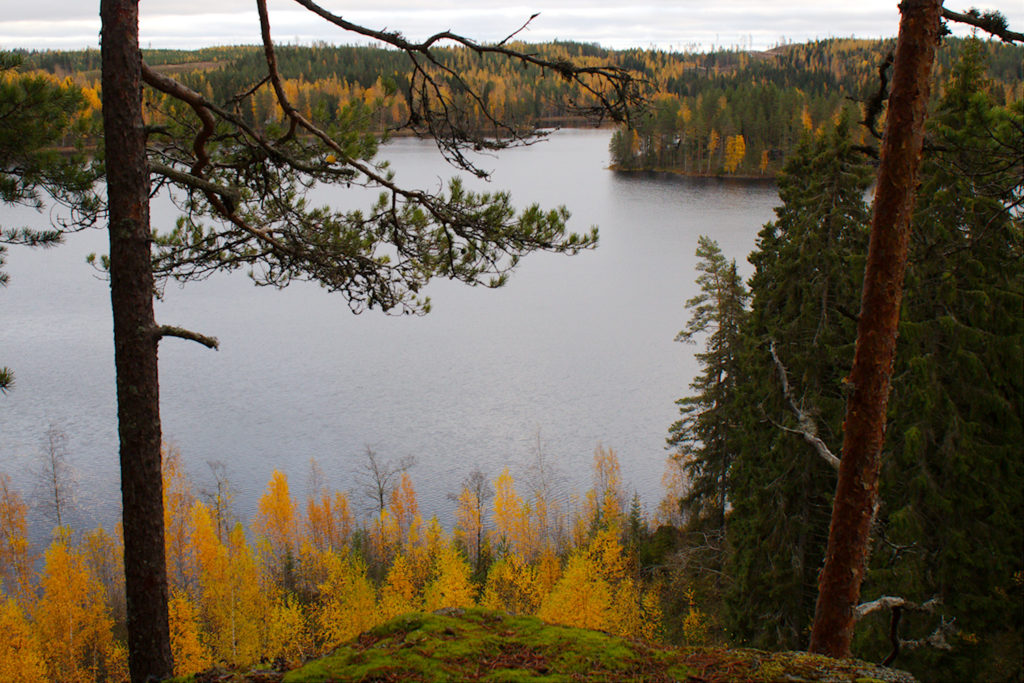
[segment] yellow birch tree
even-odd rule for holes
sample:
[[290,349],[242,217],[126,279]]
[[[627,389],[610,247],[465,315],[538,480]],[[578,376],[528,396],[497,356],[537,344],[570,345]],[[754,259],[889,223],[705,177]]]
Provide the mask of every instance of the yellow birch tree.
[[344,492],[334,492],[333,497],[329,491],[324,490],[308,498],[305,523],[306,535],[311,545],[319,551],[339,551],[347,545],[354,527],[354,521],[349,500]]
[[46,664],[42,654],[42,648],[33,628],[20,605],[14,599],[7,599],[0,602],[0,664],[0,681],[18,681],[22,683],[48,683]]
[[180,452],[177,448],[165,446],[162,457],[163,497],[165,554],[166,558],[168,580],[171,589],[179,589],[187,592],[194,598],[196,568],[188,552],[190,532],[189,527],[190,510],[196,499],[190,482],[185,472]]
[[404,554],[398,554],[392,564],[380,592],[379,607],[381,620],[387,620],[404,613],[422,610],[422,601],[413,566]]
[[320,586],[321,601],[316,616],[321,641],[320,645],[321,651],[331,649],[378,623],[379,619],[374,588],[367,575],[365,564],[359,559],[331,555],[327,581]]
[[542,596],[537,568],[525,562],[519,555],[510,553],[493,563],[489,569],[480,605],[489,609],[505,611],[513,615],[535,614],[540,607]]
[[32,590],[33,559],[30,554],[27,533],[27,506],[19,493],[12,488],[9,475],[0,473],[0,588],[4,594],[19,601],[22,605],[27,606],[34,597]]
[[737,169],[745,156],[746,150],[745,140],[742,134],[738,134],[728,137],[726,144],[725,162],[724,166],[727,173],[734,173]]
[[186,676],[209,669],[213,662],[210,650],[203,642],[198,611],[184,590],[174,589],[168,602],[170,635],[175,676]]
[[522,510],[522,500],[515,490],[513,479],[506,466],[494,482],[495,495],[493,505],[493,528],[491,532],[493,544],[500,549],[508,549],[512,544],[514,539],[517,520]]
[[267,567],[281,574],[296,557],[298,548],[298,523],[296,505],[291,498],[286,475],[275,469],[264,493],[257,502],[257,513],[253,523],[253,527],[260,540],[261,548]]
[[465,559],[452,543],[444,543],[439,548],[435,557],[431,580],[424,589],[424,609],[431,612],[443,608],[471,607],[475,605],[476,589],[471,580],[471,568]]
[[414,520],[419,514],[418,502],[412,482],[408,472],[402,471],[398,485],[391,492],[389,508],[403,538],[407,540],[410,528]]
[[115,647],[111,630],[113,621],[104,602],[104,590],[98,580],[90,574],[82,557],[69,547],[65,538],[59,538],[47,549],[41,583],[42,595],[33,608],[33,617],[39,640],[47,645],[42,652],[50,680],[102,680],[111,674],[120,672],[125,662],[118,660],[124,654]]
[[612,604],[612,590],[586,552],[578,550],[572,554],[567,562],[563,575],[555,585],[552,591],[544,600],[538,613],[538,617],[548,622],[591,629],[605,629]]

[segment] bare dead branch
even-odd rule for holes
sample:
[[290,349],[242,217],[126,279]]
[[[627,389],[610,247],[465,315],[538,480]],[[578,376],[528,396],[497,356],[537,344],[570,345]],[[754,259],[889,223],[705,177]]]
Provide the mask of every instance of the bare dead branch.
[[947,637],[956,632],[955,621],[942,618],[940,623],[930,635],[924,638],[907,640],[899,639],[899,643],[904,649],[909,650],[918,649],[922,647],[930,647],[941,650],[947,651],[952,650],[952,646],[948,641]]
[[180,327],[165,325],[154,327],[150,332],[158,338],[169,337],[176,337],[194,341],[214,350],[219,350],[219,343],[216,338],[200,334]]
[[890,639],[892,650],[883,661],[881,665],[890,666],[902,650],[908,651],[927,646],[946,651],[953,649],[946,638],[955,632],[955,620],[947,620],[940,616],[940,622],[934,631],[926,637],[918,639],[904,639],[899,637],[899,624],[904,610],[934,615],[943,602],[937,597],[920,604],[909,601],[901,597],[891,596],[882,596],[876,600],[858,605],[854,610],[854,619],[859,620],[869,614],[888,609],[892,611],[890,626]]
[[231,97],[230,102],[237,103],[252,95],[268,82],[270,76],[266,76],[246,91],[237,94]]
[[813,418],[803,411],[794,399],[788,380],[788,374],[777,354],[774,339],[769,344],[769,349],[781,383],[783,394],[795,415],[799,426],[798,429],[781,427],[786,430],[798,434],[815,449],[819,456],[823,458],[834,469],[838,470],[840,459],[834,455],[818,434],[818,430]]
[[522,26],[515,31],[510,34],[496,45],[501,46],[506,44],[508,42],[515,36],[527,28],[532,21],[540,15],[540,12],[536,12],[530,16]]
[[[881,134],[877,128],[877,122],[889,94],[888,87],[890,76],[890,70],[894,61],[894,50],[890,50],[878,67],[878,76],[879,84],[875,93],[864,104],[864,118],[861,122],[868,130],[874,138],[881,140]],[[877,149],[873,153],[877,159]]]
[[[567,61],[546,59],[533,54],[509,48],[503,42],[491,45],[481,44],[450,31],[439,32],[418,43],[410,42],[397,32],[373,30],[350,22],[328,11],[312,0],[294,0],[300,5],[340,28],[383,42],[410,54],[419,53],[437,63],[431,52],[440,44],[447,42],[470,49],[478,54],[499,54],[523,64],[536,66],[544,70],[552,70],[563,78],[576,83],[586,92],[595,97],[600,104],[592,113],[611,116],[614,120],[629,122],[631,107],[644,101],[639,92],[641,81],[623,68],[609,65],[595,66],[577,66]],[[589,77],[596,77],[598,85],[589,81]],[[612,96],[605,92],[604,87],[610,88]]]
[[938,598],[934,598],[923,604],[919,605],[909,601],[904,598],[895,596],[883,596],[875,600],[858,605],[854,610],[855,619],[859,620],[865,616],[881,610],[892,609],[897,607],[932,613],[942,603]]
[[[461,35],[448,31],[439,32],[418,43],[409,42],[399,32],[379,31],[348,22],[341,17],[333,14],[311,0],[294,0],[300,5],[342,29],[375,39],[409,53],[415,52],[426,55],[441,42],[448,41],[466,47],[478,53],[494,53],[543,68],[551,69],[566,75],[581,74],[619,76],[626,73],[623,68],[611,66],[577,67],[570,64],[543,59],[535,55],[508,48],[501,44],[489,45],[478,43]],[[527,23],[537,16],[536,13]]]

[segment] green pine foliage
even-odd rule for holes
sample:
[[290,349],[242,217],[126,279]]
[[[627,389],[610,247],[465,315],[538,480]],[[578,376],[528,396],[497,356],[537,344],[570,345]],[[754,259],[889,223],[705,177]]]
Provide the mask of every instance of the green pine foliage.
[[[13,53],[0,53],[0,148],[0,203],[23,204],[37,208],[43,207],[43,194],[59,201],[70,201],[74,195],[91,189],[94,176],[84,170],[81,155],[73,153],[84,135],[94,131],[89,128],[90,119],[78,115],[84,106],[84,98],[79,88],[71,83],[43,74],[20,74],[21,58]],[[5,229],[4,238],[10,235]]]
[[[16,204],[42,209],[46,199],[72,207],[72,222],[39,229],[33,226],[0,224],[0,287],[7,285],[8,277],[2,269],[5,262],[7,245],[50,246],[60,242],[63,229],[72,226],[78,230],[91,224],[98,206],[91,191],[96,176],[77,144],[91,131],[89,118],[80,115],[85,100],[78,86],[44,74],[25,74],[20,72],[22,57],[14,53],[0,52],[0,206]],[[0,394],[14,386],[14,374],[8,367],[0,367]]]

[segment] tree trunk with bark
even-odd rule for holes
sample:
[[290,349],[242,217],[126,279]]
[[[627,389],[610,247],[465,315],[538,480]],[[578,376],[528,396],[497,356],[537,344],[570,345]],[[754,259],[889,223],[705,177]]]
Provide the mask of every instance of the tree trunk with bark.
[[149,177],[145,148],[146,138],[142,109],[141,58],[138,42],[138,1],[128,0],[102,0],[101,5],[102,31],[102,90],[109,219],[111,300],[113,313],[119,432],[130,673],[132,682],[170,677],[172,669],[167,606],[167,586],[164,550],[157,347],[159,339],[155,324],[153,304],[154,281],[151,265],[149,207]]
[[878,477],[900,310],[904,274],[908,254],[910,221],[915,201],[933,63],[940,34],[941,0],[903,0],[892,86],[881,153],[854,362],[848,381],[852,389],[844,423],[844,441],[824,567],[819,579],[819,592],[809,650],[835,657],[849,657],[857,606],[867,563],[870,529],[878,492]]

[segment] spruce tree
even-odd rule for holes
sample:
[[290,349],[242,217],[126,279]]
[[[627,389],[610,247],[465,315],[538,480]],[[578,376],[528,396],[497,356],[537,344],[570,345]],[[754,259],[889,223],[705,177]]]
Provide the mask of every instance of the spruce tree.
[[[987,680],[1012,678],[1018,670],[1022,628],[1021,595],[1024,469],[1021,465],[1024,323],[1024,277],[1021,272],[1022,103],[1002,107],[987,89],[979,49],[967,49],[933,114],[911,247],[894,380],[870,568],[862,601],[892,594],[921,604],[936,597],[943,601],[939,613],[905,616],[899,638],[924,638],[945,620],[951,652],[921,647],[896,662],[926,677]],[[804,644],[823,552],[834,473],[801,438],[793,404],[813,417],[823,441],[838,446],[863,262],[867,216],[863,195],[871,173],[848,143],[848,124],[841,120],[834,131],[801,146],[781,177],[779,219],[764,228],[753,256],[752,310],[744,331],[740,370],[746,382],[736,396],[742,434],[731,479],[727,570],[734,580],[726,596],[728,625],[740,639],[767,646],[795,647]],[[889,614],[866,617],[854,651],[860,656],[879,659],[891,651]],[[793,403],[781,393],[779,364],[785,368]]]
[[[787,162],[779,178],[780,207],[776,209],[777,220],[764,226],[750,259],[756,270],[750,281],[752,311],[743,329],[738,375],[741,379],[734,406],[740,421],[736,460],[732,468],[726,570],[732,579],[726,594],[726,627],[741,641],[765,647],[804,647],[817,593],[816,578],[823,559],[836,472],[802,436],[794,405],[814,421],[819,439],[837,449],[845,395],[842,379],[849,370],[855,333],[856,308],[866,252],[868,209],[864,197],[872,174],[862,155],[852,147],[850,116],[843,114],[834,127],[802,142]],[[784,396],[780,364],[790,385],[791,399]]]
[[[888,593],[921,602],[940,597],[944,616],[957,624],[949,653],[927,648],[900,662],[922,675],[998,681],[1018,675],[1022,648],[1021,577],[1024,552],[1024,466],[1021,461],[1024,327],[1024,284],[1021,219],[1024,102],[1000,107],[989,91],[979,41],[967,46],[931,119],[929,134],[931,152],[925,159],[914,228],[888,433],[876,544],[865,599]],[[878,618],[861,638],[872,655],[888,649],[888,620]],[[905,639],[926,636],[937,626],[938,616],[910,616],[904,622]]]
[[699,276],[695,279],[701,291],[685,303],[692,315],[686,327],[676,336],[676,341],[695,342],[697,336],[706,335],[705,351],[695,355],[702,370],[689,386],[694,393],[677,401],[681,417],[669,429],[668,446],[673,449],[673,457],[681,460],[688,477],[688,493],[680,503],[691,527],[724,530],[727,503],[728,475],[734,456],[732,444],[734,423],[730,410],[737,388],[738,376],[737,361],[738,341],[748,295],[734,261],[727,261],[716,242],[707,236],[699,236],[697,252]]

